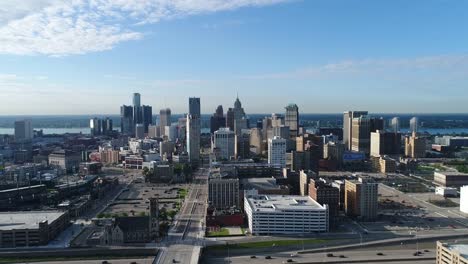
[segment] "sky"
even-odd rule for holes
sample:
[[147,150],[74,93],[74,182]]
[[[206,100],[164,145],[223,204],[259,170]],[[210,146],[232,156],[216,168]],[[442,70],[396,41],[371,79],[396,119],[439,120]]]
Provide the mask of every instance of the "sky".
[[202,113],[213,113],[217,105],[222,104],[225,109],[233,106],[237,93],[247,113],[261,113],[282,112],[287,104],[296,103],[302,113],[336,113],[348,110],[366,110],[379,113],[468,113],[468,8],[468,1],[430,0],[398,0],[386,1],[364,0],[84,0],[0,0],[0,115],[71,114],[118,114],[120,105],[131,104],[133,92],[142,94],[142,103],[153,106],[153,113],[169,106],[175,114],[188,112],[188,97],[194,96],[201,97]]

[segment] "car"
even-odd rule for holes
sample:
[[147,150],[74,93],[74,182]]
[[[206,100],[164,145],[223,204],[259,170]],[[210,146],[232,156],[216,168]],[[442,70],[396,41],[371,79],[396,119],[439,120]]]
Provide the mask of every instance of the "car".
[[258,257],[254,256],[249,257],[252,259],[256,259]]
[[338,257],[343,259],[347,257],[343,255],[342,255],[341,255]]
[[270,256],[266,256],[265,259],[269,259],[269,260],[273,258]]
[[330,253],[329,254],[328,252],[327,257],[334,257],[334,254]]
[[177,262],[174,258],[172,261],[172,263],[178,263],[178,260]]
[[109,262],[105,260],[100,263],[104,264],[109,264]]
[[431,250],[426,250],[428,249],[424,250],[425,253],[429,253],[430,251]]
[[134,261],[129,264],[136,264],[138,263]]
[[384,256],[384,254],[380,252],[376,254],[379,256]]
[[294,261],[295,260],[289,259],[285,262],[289,263],[293,263]]

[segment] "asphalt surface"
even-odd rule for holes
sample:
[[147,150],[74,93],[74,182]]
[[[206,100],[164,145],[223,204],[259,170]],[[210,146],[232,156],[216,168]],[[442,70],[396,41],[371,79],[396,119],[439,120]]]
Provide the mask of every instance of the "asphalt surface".
[[194,181],[189,187],[189,192],[173,225],[170,229],[167,237],[161,243],[160,251],[153,263],[157,264],[176,263],[198,263],[199,250],[203,246],[204,228],[206,214],[208,195],[208,181],[209,169],[205,168],[200,168],[194,175]]

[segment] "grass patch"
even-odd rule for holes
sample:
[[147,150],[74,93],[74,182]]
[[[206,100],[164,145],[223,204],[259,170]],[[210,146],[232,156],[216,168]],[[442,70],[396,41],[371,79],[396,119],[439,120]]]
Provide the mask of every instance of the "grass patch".
[[[283,240],[267,241],[253,242],[234,244],[229,244],[229,249],[256,249],[276,247],[294,246],[298,246],[304,244],[304,245],[319,244],[326,242],[328,240],[318,239],[305,239],[303,240]],[[210,249],[217,250],[227,250],[228,245],[218,245],[214,246],[207,247]]]
[[439,207],[455,207],[459,206],[459,204],[449,199],[446,199],[442,200],[429,200],[428,202]]
[[225,237],[230,235],[229,230],[225,228],[222,228],[218,231],[216,231],[208,232],[207,237]]
[[188,190],[186,189],[180,189],[178,190],[178,194],[180,198],[181,199],[185,199],[188,194]]

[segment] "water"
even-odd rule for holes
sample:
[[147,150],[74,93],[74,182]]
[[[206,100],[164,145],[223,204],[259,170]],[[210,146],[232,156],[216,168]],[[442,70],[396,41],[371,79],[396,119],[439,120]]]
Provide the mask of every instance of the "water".
[[[89,134],[90,132],[90,128],[33,128],[36,130],[40,130],[42,129],[44,134],[57,134],[76,133]],[[13,135],[14,133],[14,128],[0,128],[0,135],[6,134],[9,135]]]

